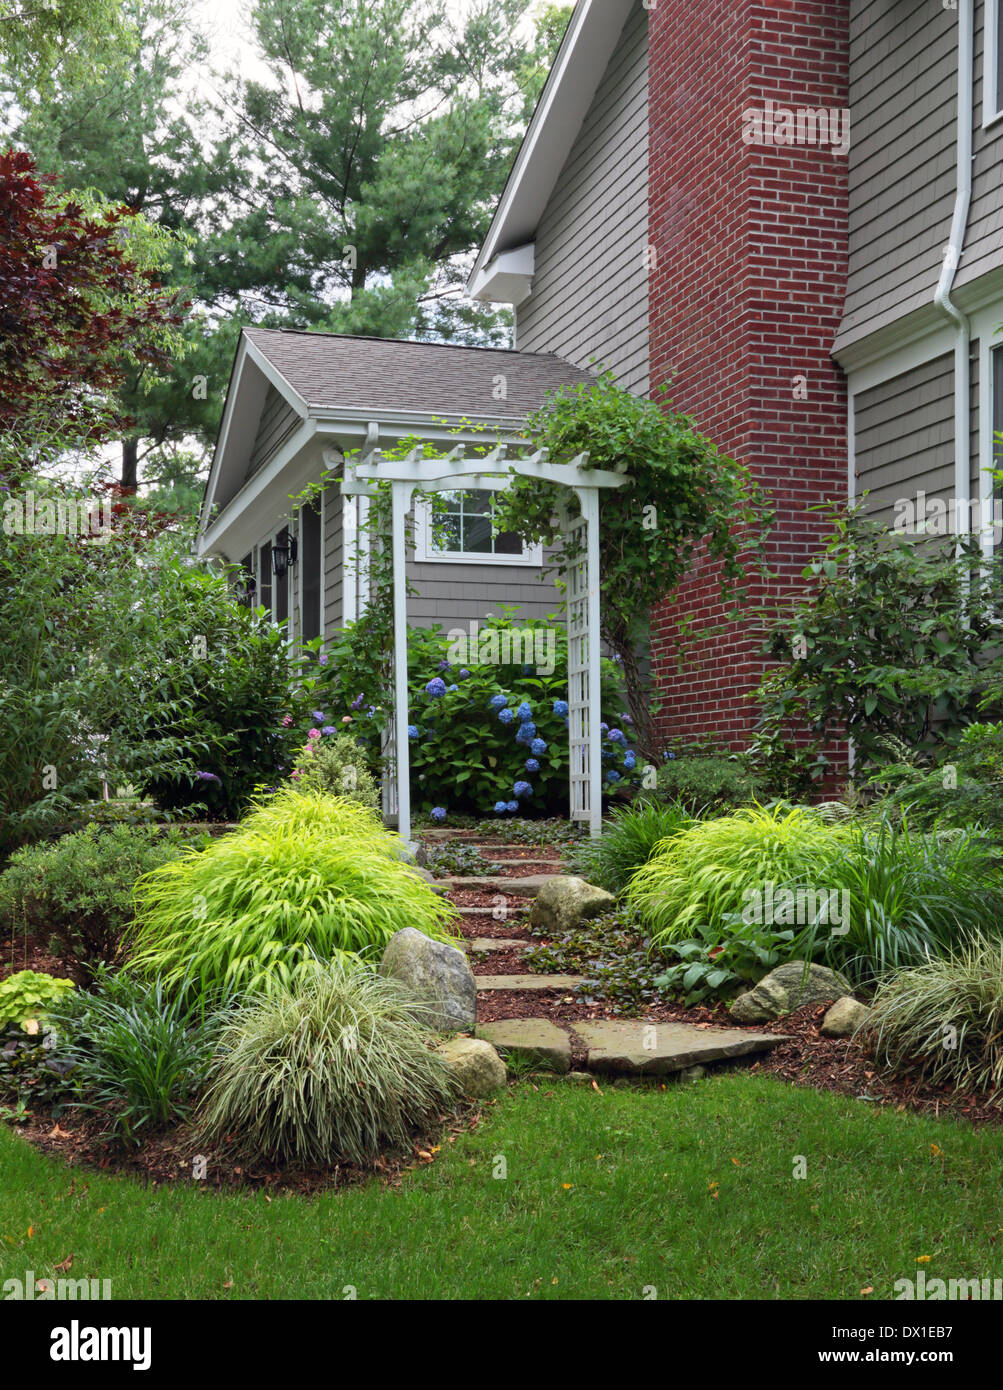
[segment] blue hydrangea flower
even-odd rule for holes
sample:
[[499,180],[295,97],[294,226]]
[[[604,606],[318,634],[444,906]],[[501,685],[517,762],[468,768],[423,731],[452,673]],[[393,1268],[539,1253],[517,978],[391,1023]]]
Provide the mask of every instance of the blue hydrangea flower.
[[439,661],[436,669],[441,672],[450,670],[451,666],[450,662],[444,659]]
[[546,741],[542,738],[534,738],[530,746],[532,754],[537,757],[541,756],[547,751],[548,745]]
[[633,750],[628,750],[624,757],[624,767],[628,770],[633,770],[636,765],[636,755]]
[[502,694],[497,694],[490,699],[489,708],[495,710],[499,710],[507,705],[507,697]]
[[563,720],[564,725],[565,729],[569,727],[569,717],[565,716]]
[[517,781],[513,787],[513,793],[518,798],[533,796],[533,788],[531,784],[525,781]]
[[524,701],[519,706],[517,710],[517,716],[522,723],[532,719],[533,712],[531,706],[528,702]]
[[448,693],[456,692],[458,689],[458,685],[454,683],[448,687]]
[[499,712],[498,717],[501,722],[506,725],[511,724],[515,719],[514,712],[508,708],[502,708]]
[[626,737],[622,730],[615,728],[609,730],[608,737],[611,743],[626,744]]
[[534,758],[528,758],[525,763],[526,772],[535,773],[540,770],[540,763]]
[[338,731],[336,726],[330,725],[324,725],[321,729],[322,735],[335,735]]
[[599,724],[600,732],[603,736],[607,735],[609,728],[607,723],[604,722]]
[[663,755],[666,760],[674,760],[676,756],[674,752],[668,752]]
[[447,689],[445,682],[439,677],[435,677],[429,682],[425,686],[426,693],[433,698],[440,698],[446,693]]
[[559,717],[566,717],[569,713],[569,706],[567,702],[563,700],[555,700],[553,706],[553,713]]
[[441,807],[436,807],[431,810],[430,815],[432,820],[438,823],[445,822],[447,815],[446,809]]
[[495,814],[501,815],[505,813],[507,809],[507,804],[503,801],[497,801],[494,807]]
[[463,667],[458,673],[458,680],[465,680],[470,678],[470,671]]
[[420,738],[420,730],[418,726],[413,725],[409,725],[407,730],[409,739],[415,740]]
[[315,722],[319,724],[325,719],[325,713],[321,710],[312,710],[312,716]]
[[513,800],[506,803],[505,811],[512,812],[516,812],[520,809],[518,801]]
[[621,780],[621,775],[616,769],[610,769],[606,774],[606,779],[608,782],[615,783]]
[[520,724],[516,737],[517,741],[526,744],[531,744],[536,735],[536,725],[531,721],[527,721]]

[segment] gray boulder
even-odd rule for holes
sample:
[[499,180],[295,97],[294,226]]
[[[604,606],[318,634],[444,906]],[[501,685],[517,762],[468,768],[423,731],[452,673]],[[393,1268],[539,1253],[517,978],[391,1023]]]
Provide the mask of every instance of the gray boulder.
[[776,968],[767,975],[751,990],[738,996],[730,1007],[731,1016],[739,1023],[757,1023],[770,1020],[808,1004],[837,999],[850,994],[852,987],[846,979],[836,972],[814,963],[808,965],[806,975],[804,962],[790,961]]
[[437,1050],[445,1060],[463,1094],[473,1098],[486,1097],[504,1086],[507,1080],[507,1069],[496,1049],[482,1038],[455,1037],[440,1044]]
[[827,1012],[822,1023],[820,1030],[824,1036],[835,1038],[852,1036],[860,1028],[865,1025],[872,1011],[866,1006],[850,996],[844,996],[836,1001]]
[[581,923],[613,910],[617,901],[613,895],[575,876],[556,875],[550,878],[539,891],[531,907],[529,918],[530,925],[551,934],[569,931]]
[[464,1031],[473,1028],[476,1022],[476,983],[464,952],[452,946],[434,941],[415,929],[405,928],[395,934],[388,943],[379,966],[380,974],[398,979],[435,1008],[429,1027],[440,1032]]

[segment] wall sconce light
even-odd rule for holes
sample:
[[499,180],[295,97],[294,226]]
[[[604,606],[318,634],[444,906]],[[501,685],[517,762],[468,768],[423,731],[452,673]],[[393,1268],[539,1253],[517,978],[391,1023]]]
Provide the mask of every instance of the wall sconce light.
[[297,558],[297,541],[291,537],[285,544],[276,543],[272,545],[271,554],[273,572],[276,578],[280,579],[285,577],[290,567],[296,564]]

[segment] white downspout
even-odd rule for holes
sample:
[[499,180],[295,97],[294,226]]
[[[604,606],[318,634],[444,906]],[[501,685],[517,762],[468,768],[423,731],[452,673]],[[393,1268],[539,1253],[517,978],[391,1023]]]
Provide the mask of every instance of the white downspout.
[[949,239],[934,302],[956,325],[954,372],[955,504],[955,533],[959,539],[971,533],[970,503],[970,325],[968,319],[951,300],[951,293],[965,239],[972,186],[972,140],[974,65],[974,0],[958,0],[958,50],[957,171],[956,196]]

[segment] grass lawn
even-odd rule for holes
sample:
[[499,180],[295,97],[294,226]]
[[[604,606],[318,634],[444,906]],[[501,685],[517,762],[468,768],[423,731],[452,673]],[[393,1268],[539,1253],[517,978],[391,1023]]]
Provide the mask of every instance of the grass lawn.
[[[514,1086],[475,1133],[464,1135],[396,1189],[372,1185],[313,1197],[215,1194],[192,1188],[150,1190],[133,1182],[68,1169],[41,1156],[0,1125],[0,1278],[48,1275],[72,1253],[72,1277],[111,1278],[114,1298],[191,1299],[341,1298],[346,1285],[367,1298],[638,1299],[653,1285],[659,1298],[855,1298],[869,1285],[874,1299],[892,1296],[895,1279],[914,1276],[923,1255],[928,1277],[998,1277],[1003,1274],[1002,1135],[995,1129],[977,1131],[736,1072],[663,1090],[621,1085],[596,1091],[561,1083]],[[507,1161],[507,1178],[492,1177],[499,1154]],[[804,1180],[793,1177],[798,1154],[808,1163]]]

